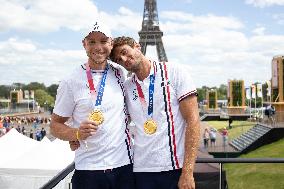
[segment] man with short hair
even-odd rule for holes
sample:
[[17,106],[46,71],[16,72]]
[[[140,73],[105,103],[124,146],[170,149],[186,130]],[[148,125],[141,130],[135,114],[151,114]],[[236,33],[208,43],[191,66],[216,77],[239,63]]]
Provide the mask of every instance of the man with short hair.
[[134,169],[137,189],[155,189],[159,188],[168,189],[195,189],[195,184],[193,176],[193,171],[199,143],[200,133],[200,125],[198,108],[196,96],[197,92],[189,73],[184,68],[172,63],[159,62],[150,60],[143,55],[140,49],[140,45],[133,39],[129,37],[119,37],[114,39],[114,45],[110,56],[111,60],[121,65],[133,73],[125,82],[126,95],[128,108],[131,118],[135,125],[136,130],[134,138]]
[[125,104],[123,83],[124,79],[123,72],[120,66],[112,64],[107,60],[113,46],[110,33],[101,25],[97,23],[94,27],[84,38],[82,42],[88,57],[88,62],[77,67],[71,74],[61,81],[58,89],[50,127],[52,135],[60,139],[68,141],[79,141],[80,145],[75,148],[75,171],[72,180],[72,189],[134,189],[134,180],[130,139],[128,131],[128,115]]

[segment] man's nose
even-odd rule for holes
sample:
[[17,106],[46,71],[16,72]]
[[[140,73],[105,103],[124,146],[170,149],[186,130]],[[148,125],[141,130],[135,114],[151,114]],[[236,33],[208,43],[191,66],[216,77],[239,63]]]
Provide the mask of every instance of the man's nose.
[[127,57],[125,56],[121,56],[122,63],[123,61],[125,63],[127,59]]
[[102,45],[100,44],[95,44],[93,48],[96,50],[101,50],[102,49]]

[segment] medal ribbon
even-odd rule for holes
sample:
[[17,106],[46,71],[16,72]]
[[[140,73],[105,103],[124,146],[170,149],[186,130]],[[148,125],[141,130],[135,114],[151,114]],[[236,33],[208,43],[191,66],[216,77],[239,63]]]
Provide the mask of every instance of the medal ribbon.
[[[149,92],[149,97],[148,114],[148,118],[152,118],[153,116],[153,101],[154,89],[155,81],[156,69],[155,64],[153,61],[154,72],[150,75]],[[138,93],[139,98],[142,106],[144,113],[147,105],[144,94],[140,85],[137,81],[137,79],[135,79],[136,86]]]
[[95,101],[95,107],[101,105],[103,95],[106,82],[106,78],[109,67],[109,65],[107,64],[102,77],[101,82],[99,86],[99,90],[97,92],[94,86],[93,78],[92,75],[90,67],[88,63],[86,65],[86,73],[89,85],[90,93],[91,94],[92,102]]

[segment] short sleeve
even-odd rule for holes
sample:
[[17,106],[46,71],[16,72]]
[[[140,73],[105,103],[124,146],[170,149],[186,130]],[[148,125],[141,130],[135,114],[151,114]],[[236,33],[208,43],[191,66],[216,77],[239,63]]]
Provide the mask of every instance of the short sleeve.
[[189,70],[186,65],[176,64],[169,66],[170,69],[169,70],[170,72],[171,82],[175,90],[177,95],[178,101],[180,101],[187,97],[187,96],[196,95],[197,95],[197,91]]
[[55,103],[54,111],[53,112],[58,115],[64,117],[71,117],[75,107],[74,97],[71,89],[70,88],[69,84],[66,80],[62,80],[64,81],[61,81],[57,90],[56,100]]

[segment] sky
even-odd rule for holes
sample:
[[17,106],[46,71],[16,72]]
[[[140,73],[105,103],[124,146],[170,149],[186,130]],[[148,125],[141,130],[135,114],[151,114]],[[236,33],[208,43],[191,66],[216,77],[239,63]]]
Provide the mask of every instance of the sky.
[[[284,0],[157,0],[157,5],[160,29],[164,34],[162,38],[169,63],[180,64],[187,68],[195,83],[196,87],[206,86],[211,87],[227,84],[228,80],[239,79],[244,80],[246,87],[256,82],[264,83],[271,78],[271,61],[274,56],[284,55]],[[20,83],[40,82],[46,85],[57,84],[77,66],[86,62],[87,58],[82,43],[84,34],[94,23],[97,18],[105,21],[105,25],[110,28],[111,32],[114,37],[123,35],[130,36],[139,41],[138,32],[141,28],[143,18],[144,0],[35,0],[0,0],[0,85],[10,85],[15,82]],[[157,58],[155,46],[148,46],[146,55],[151,58]]]

